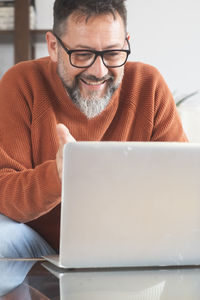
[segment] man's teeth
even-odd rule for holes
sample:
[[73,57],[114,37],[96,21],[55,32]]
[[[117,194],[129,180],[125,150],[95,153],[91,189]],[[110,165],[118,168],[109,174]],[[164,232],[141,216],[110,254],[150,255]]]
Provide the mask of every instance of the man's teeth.
[[83,82],[88,85],[96,86],[104,83],[106,81],[98,82],[88,82],[82,79]]

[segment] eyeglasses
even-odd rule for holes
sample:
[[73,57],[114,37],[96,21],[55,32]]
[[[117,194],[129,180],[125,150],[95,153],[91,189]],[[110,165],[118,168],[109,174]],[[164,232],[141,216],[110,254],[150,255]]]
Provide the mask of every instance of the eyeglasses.
[[69,60],[72,66],[78,68],[86,68],[90,67],[94,63],[98,56],[100,56],[105,66],[109,68],[115,68],[123,66],[126,62],[130,53],[131,53],[130,47],[130,43],[126,37],[126,41],[128,45],[128,50],[120,49],[106,50],[102,51],[90,50],[81,50],[83,49],[71,50],[67,49],[62,40],[54,33],[53,33],[56,38],[62,47],[69,56]]

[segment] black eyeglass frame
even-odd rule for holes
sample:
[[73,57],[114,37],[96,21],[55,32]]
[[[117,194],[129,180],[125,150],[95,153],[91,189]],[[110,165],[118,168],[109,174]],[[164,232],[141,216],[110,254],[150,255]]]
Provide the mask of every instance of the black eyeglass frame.
[[[128,45],[129,50],[121,49],[117,49],[98,51],[96,50],[80,49],[69,50],[64,44],[62,40],[53,32],[52,33],[56,38],[64,50],[69,56],[69,59],[70,63],[73,67],[80,68],[88,68],[92,66],[96,60],[98,56],[100,56],[104,65],[108,68],[117,68],[122,66],[127,62],[128,56],[129,56],[131,52],[130,45],[128,38],[125,39]],[[77,53],[79,52],[87,52],[94,53],[95,55],[93,62],[87,66],[77,66],[72,63],[71,58],[71,54],[73,53]],[[103,57],[105,53],[114,52],[116,51],[117,52],[125,52],[127,55],[125,60],[124,63],[118,66],[110,66],[105,64],[104,59]]]

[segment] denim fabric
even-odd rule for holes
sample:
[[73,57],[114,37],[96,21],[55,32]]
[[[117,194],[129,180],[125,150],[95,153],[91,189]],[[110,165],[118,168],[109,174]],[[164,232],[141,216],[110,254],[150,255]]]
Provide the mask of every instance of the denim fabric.
[[[1,297],[5,295],[16,288],[17,287],[23,282],[27,274],[32,267],[36,262],[37,261],[26,261],[28,260],[22,261],[4,260],[0,261],[0,277],[1,275],[0,286],[0,299],[7,299],[7,297],[3,298],[1,298]],[[27,299],[25,300],[31,299],[31,297],[29,293],[29,288],[26,289],[26,284],[23,290],[23,294],[21,298],[16,297],[16,299]],[[13,297],[8,297],[8,299],[13,299]]]
[[54,254],[56,253],[48,243],[36,232],[31,228],[25,224],[17,222],[1,214],[0,215],[0,258],[37,258],[43,256],[43,255]]

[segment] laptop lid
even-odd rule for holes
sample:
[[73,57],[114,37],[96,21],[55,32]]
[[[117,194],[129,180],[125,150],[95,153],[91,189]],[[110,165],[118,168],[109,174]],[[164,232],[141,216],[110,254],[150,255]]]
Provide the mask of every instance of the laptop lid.
[[63,267],[72,268],[136,266],[177,265],[191,265],[200,263],[200,184],[199,180],[200,166],[200,144],[179,143],[117,142],[78,142],[67,144],[64,149],[64,166],[63,173],[61,219],[60,263]]

